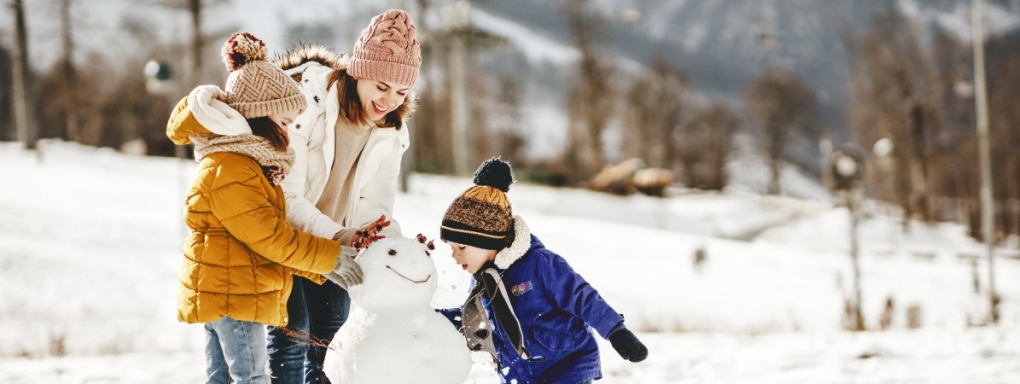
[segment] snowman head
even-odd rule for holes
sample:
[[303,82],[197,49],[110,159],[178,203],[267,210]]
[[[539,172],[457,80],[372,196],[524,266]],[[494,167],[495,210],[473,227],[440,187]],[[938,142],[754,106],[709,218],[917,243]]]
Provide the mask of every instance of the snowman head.
[[350,288],[349,292],[353,302],[358,306],[368,311],[376,311],[391,308],[421,305],[428,306],[437,286],[437,270],[430,256],[430,250],[434,248],[431,241],[426,242],[425,237],[419,234],[417,239],[400,238],[386,238],[375,242],[359,255],[356,259],[363,271],[363,283]]

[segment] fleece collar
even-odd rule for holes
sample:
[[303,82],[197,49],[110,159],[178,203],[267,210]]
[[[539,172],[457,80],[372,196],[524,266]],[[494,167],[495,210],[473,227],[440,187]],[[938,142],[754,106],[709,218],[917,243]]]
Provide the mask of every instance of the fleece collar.
[[531,243],[531,233],[528,226],[521,216],[513,216],[515,237],[514,240],[510,246],[499,251],[496,256],[494,262],[499,269],[503,270],[507,269],[516,261],[522,257],[530,249]]

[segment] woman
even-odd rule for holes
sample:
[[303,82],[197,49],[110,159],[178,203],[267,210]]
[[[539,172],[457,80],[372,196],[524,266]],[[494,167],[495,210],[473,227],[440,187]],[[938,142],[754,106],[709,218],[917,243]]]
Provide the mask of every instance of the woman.
[[[197,176],[186,197],[185,221],[192,233],[185,239],[177,317],[186,323],[203,323],[207,336],[208,383],[270,383],[264,326],[284,326],[288,320],[286,303],[292,288],[292,274],[299,274],[318,283],[324,282],[322,273],[352,284],[360,283],[360,269],[352,257],[357,251],[329,239],[314,236],[294,229],[287,223],[284,193],[280,185],[292,164],[294,157],[288,146],[286,127],[306,108],[306,101],[293,81],[277,67],[266,61],[266,49],[262,41],[247,33],[236,33],[226,43],[222,52],[230,74],[224,89],[211,85],[198,87],[177,106],[167,126],[167,135],[177,144],[193,143],[199,166]],[[372,241],[374,226],[366,237]]]
[[[373,18],[361,34],[349,63],[343,63],[339,55],[321,46],[300,47],[277,61],[287,74],[299,82],[310,106],[288,127],[295,163],[283,185],[288,207],[287,219],[295,227],[321,237],[333,238],[343,244],[356,242],[354,229],[382,216],[391,217],[398,184],[401,157],[409,145],[409,137],[405,121],[415,108],[415,96],[412,90],[418,76],[421,58],[415,25],[406,11],[389,10]],[[328,383],[322,371],[325,347],[346,320],[351,300],[345,290],[334,284],[317,285],[307,279],[295,276],[294,291],[288,303],[291,321],[286,328],[269,327],[269,356],[275,383]],[[381,236],[401,236],[399,225],[393,220],[391,226],[382,229]]]

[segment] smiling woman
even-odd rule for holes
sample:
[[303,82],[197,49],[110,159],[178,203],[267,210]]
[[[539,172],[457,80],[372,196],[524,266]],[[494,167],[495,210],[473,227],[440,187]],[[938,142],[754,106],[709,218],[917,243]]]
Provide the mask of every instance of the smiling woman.
[[[399,223],[392,218],[402,156],[410,144],[406,120],[415,109],[416,97],[412,90],[418,77],[421,55],[414,22],[408,13],[400,10],[388,10],[372,19],[355,44],[350,61],[345,63],[340,55],[322,46],[301,46],[279,59],[276,63],[293,79],[297,81],[311,106],[288,126],[290,145],[296,156],[295,163],[283,186],[286,195],[288,222],[311,233],[336,240],[344,244],[357,245],[356,229],[384,216],[391,220],[391,225],[380,232],[381,236],[398,237],[402,236]],[[320,369],[326,350],[291,335],[305,335],[329,341],[346,320],[350,305],[349,293],[335,284],[316,285],[301,277],[295,277],[294,291],[287,305],[293,319],[286,329],[271,328],[269,334],[270,363],[279,383],[326,382]]]

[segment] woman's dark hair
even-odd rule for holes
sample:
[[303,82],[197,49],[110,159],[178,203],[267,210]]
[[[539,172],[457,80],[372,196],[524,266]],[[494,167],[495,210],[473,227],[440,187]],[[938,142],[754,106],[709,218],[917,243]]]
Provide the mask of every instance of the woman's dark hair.
[[[329,84],[336,84],[338,91],[339,108],[342,114],[350,121],[356,124],[364,126],[370,123],[366,118],[363,105],[357,93],[357,80],[350,76],[345,69],[338,69],[329,74],[328,81]],[[380,127],[401,129],[403,124],[402,117],[407,114],[410,109],[409,103],[403,103],[396,109],[388,113],[380,124]],[[406,97],[413,97],[410,94]]]
[[273,147],[280,152],[286,152],[289,144],[289,139],[286,130],[267,116],[253,118],[247,121],[254,135],[268,139]]

